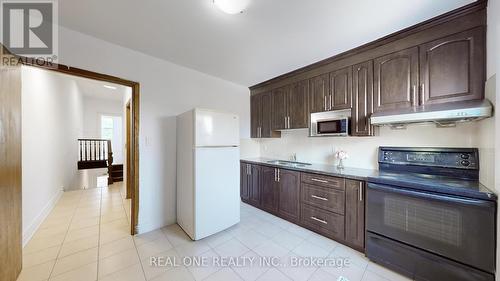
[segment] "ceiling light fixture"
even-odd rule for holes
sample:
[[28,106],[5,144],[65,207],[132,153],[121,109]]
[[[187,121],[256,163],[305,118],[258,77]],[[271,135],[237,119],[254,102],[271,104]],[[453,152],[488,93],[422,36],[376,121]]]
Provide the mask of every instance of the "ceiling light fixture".
[[102,86],[108,89],[116,90],[117,88],[118,87],[107,85]]
[[213,0],[213,3],[222,11],[228,14],[233,14],[242,13],[244,9],[249,5],[250,0]]

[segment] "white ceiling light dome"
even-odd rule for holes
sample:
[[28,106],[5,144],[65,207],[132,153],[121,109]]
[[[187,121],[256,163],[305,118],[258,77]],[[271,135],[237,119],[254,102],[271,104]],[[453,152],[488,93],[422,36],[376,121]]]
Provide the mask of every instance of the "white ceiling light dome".
[[228,14],[235,14],[243,12],[243,11],[248,5],[250,1],[251,0],[213,0],[213,3],[222,11]]

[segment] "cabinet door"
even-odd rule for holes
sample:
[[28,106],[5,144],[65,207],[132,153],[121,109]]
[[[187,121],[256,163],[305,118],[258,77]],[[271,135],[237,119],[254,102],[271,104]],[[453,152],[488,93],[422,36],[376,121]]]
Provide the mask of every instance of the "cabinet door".
[[255,206],[260,206],[260,199],[261,175],[261,167],[257,165],[251,165],[250,169],[249,184],[249,203]]
[[261,137],[260,134],[261,127],[262,123],[262,95],[258,94],[260,95],[255,95],[251,96],[251,105],[250,103],[251,111],[251,137],[253,138],[257,138]]
[[284,86],[286,87],[279,88],[273,91],[272,98],[272,113],[273,117],[272,128],[274,130],[280,130],[285,129],[287,112],[287,100],[289,92],[289,86]]
[[250,171],[249,169],[250,165],[246,163],[240,163],[240,196],[242,200],[243,201],[248,202],[250,198],[249,183],[249,179],[250,179],[249,175]]
[[361,250],[364,248],[365,240],[365,200],[364,183],[360,181],[352,180],[346,180],[346,193],[345,234],[345,238],[348,243],[356,247]]
[[272,167],[262,166],[262,170],[261,184],[262,182],[261,191],[261,208],[273,213],[278,213],[278,206],[279,190],[277,184],[276,177],[276,173],[277,169]]
[[418,81],[418,46],[381,57],[374,60],[374,112],[404,108],[408,108],[416,105],[416,100]]
[[368,136],[372,135],[372,128],[369,120],[370,116],[373,112],[372,106],[373,106],[373,61],[368,61],[363,63],[353,66],[353,104],[351,130],[352,135],[359,136]]
[[483,26],[446,37],[420,46],[421,80],[421,103],[428,104],[480,99],[484,98],[485,66],[485,55],[486,51],[485,42],[485,30]]
[[308,108],[309,82],[309,80],[305,80],[294,84],[292,89],[289,95],[288,104],[288,117],[290,118],[289,123],[290,123],[288,129],[308,128],[309,113]]
[[325,74],[310,79],[309,107],[310,113],[327,111],[327,98],[330,92],[329,74]]
[[300,196],[300,172],[297,172],[283,169],[279,169],[278,183],[279,189],[279,208],[278,212],[280,216],[292,221],[299,221],[300,215],[300,204],[299,200]]
[[270,138],[272,135],[272,92],[266,92],[261,95],[261,137],[264,138]]
[[330,73],[330,86],[329,109],[331,110],[350,109],[352,106],[351,102],[352,92],[352,67],[347,67]]

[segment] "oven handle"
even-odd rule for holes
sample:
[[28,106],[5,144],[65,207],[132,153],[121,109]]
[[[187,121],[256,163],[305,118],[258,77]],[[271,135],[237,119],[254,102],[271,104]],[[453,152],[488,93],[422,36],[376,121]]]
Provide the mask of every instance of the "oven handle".
[[449,202],[470,205],[480,207],[491,207],[494,203],[486,200],[474,199],[470,199],[466,198],[456,197],[452,195],[439,195],[426,192],[422,192],[405,189],[395,188],[383,185],[371,183],[368,183],[368,192],[371,190],[378,190],[378,191],[394,193],[405,195],[409,195],[415,197],[422,198],[431,199]]

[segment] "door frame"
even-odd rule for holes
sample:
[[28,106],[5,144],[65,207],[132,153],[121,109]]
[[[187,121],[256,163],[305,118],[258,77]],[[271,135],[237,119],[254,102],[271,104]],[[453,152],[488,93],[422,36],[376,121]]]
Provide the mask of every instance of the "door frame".
[[140,109],[140,84],[137,82],[105,74],[68,66],[61,64],[54,64],[42,63],[31,58],[17,56],[23,65],[35,67],[64,74],[117,84],[129,87],[132,89],[132,95],[130,103],[131,107],[131,112],[132,118],[131,123],[131,151],[132,165],[127,165],[130,169],[130,177],[126,180],[130,183],[131,193],[131,235],[134,235],[138,233],[137,228],[139,222],[138,218],[139,206],[139,141]]
[[132,159],[131,156],[131,151],[133,151],[131,144],[132,135],[131,134],[131,100],[129,99],[126,104],[125,109],[125,121],[126,127],[125,125],[126,145],[126,153],[125,157],[126,165],[126,199],[131,199],[132,197],[132,185],[131,187],[132,172],[130,164]]

